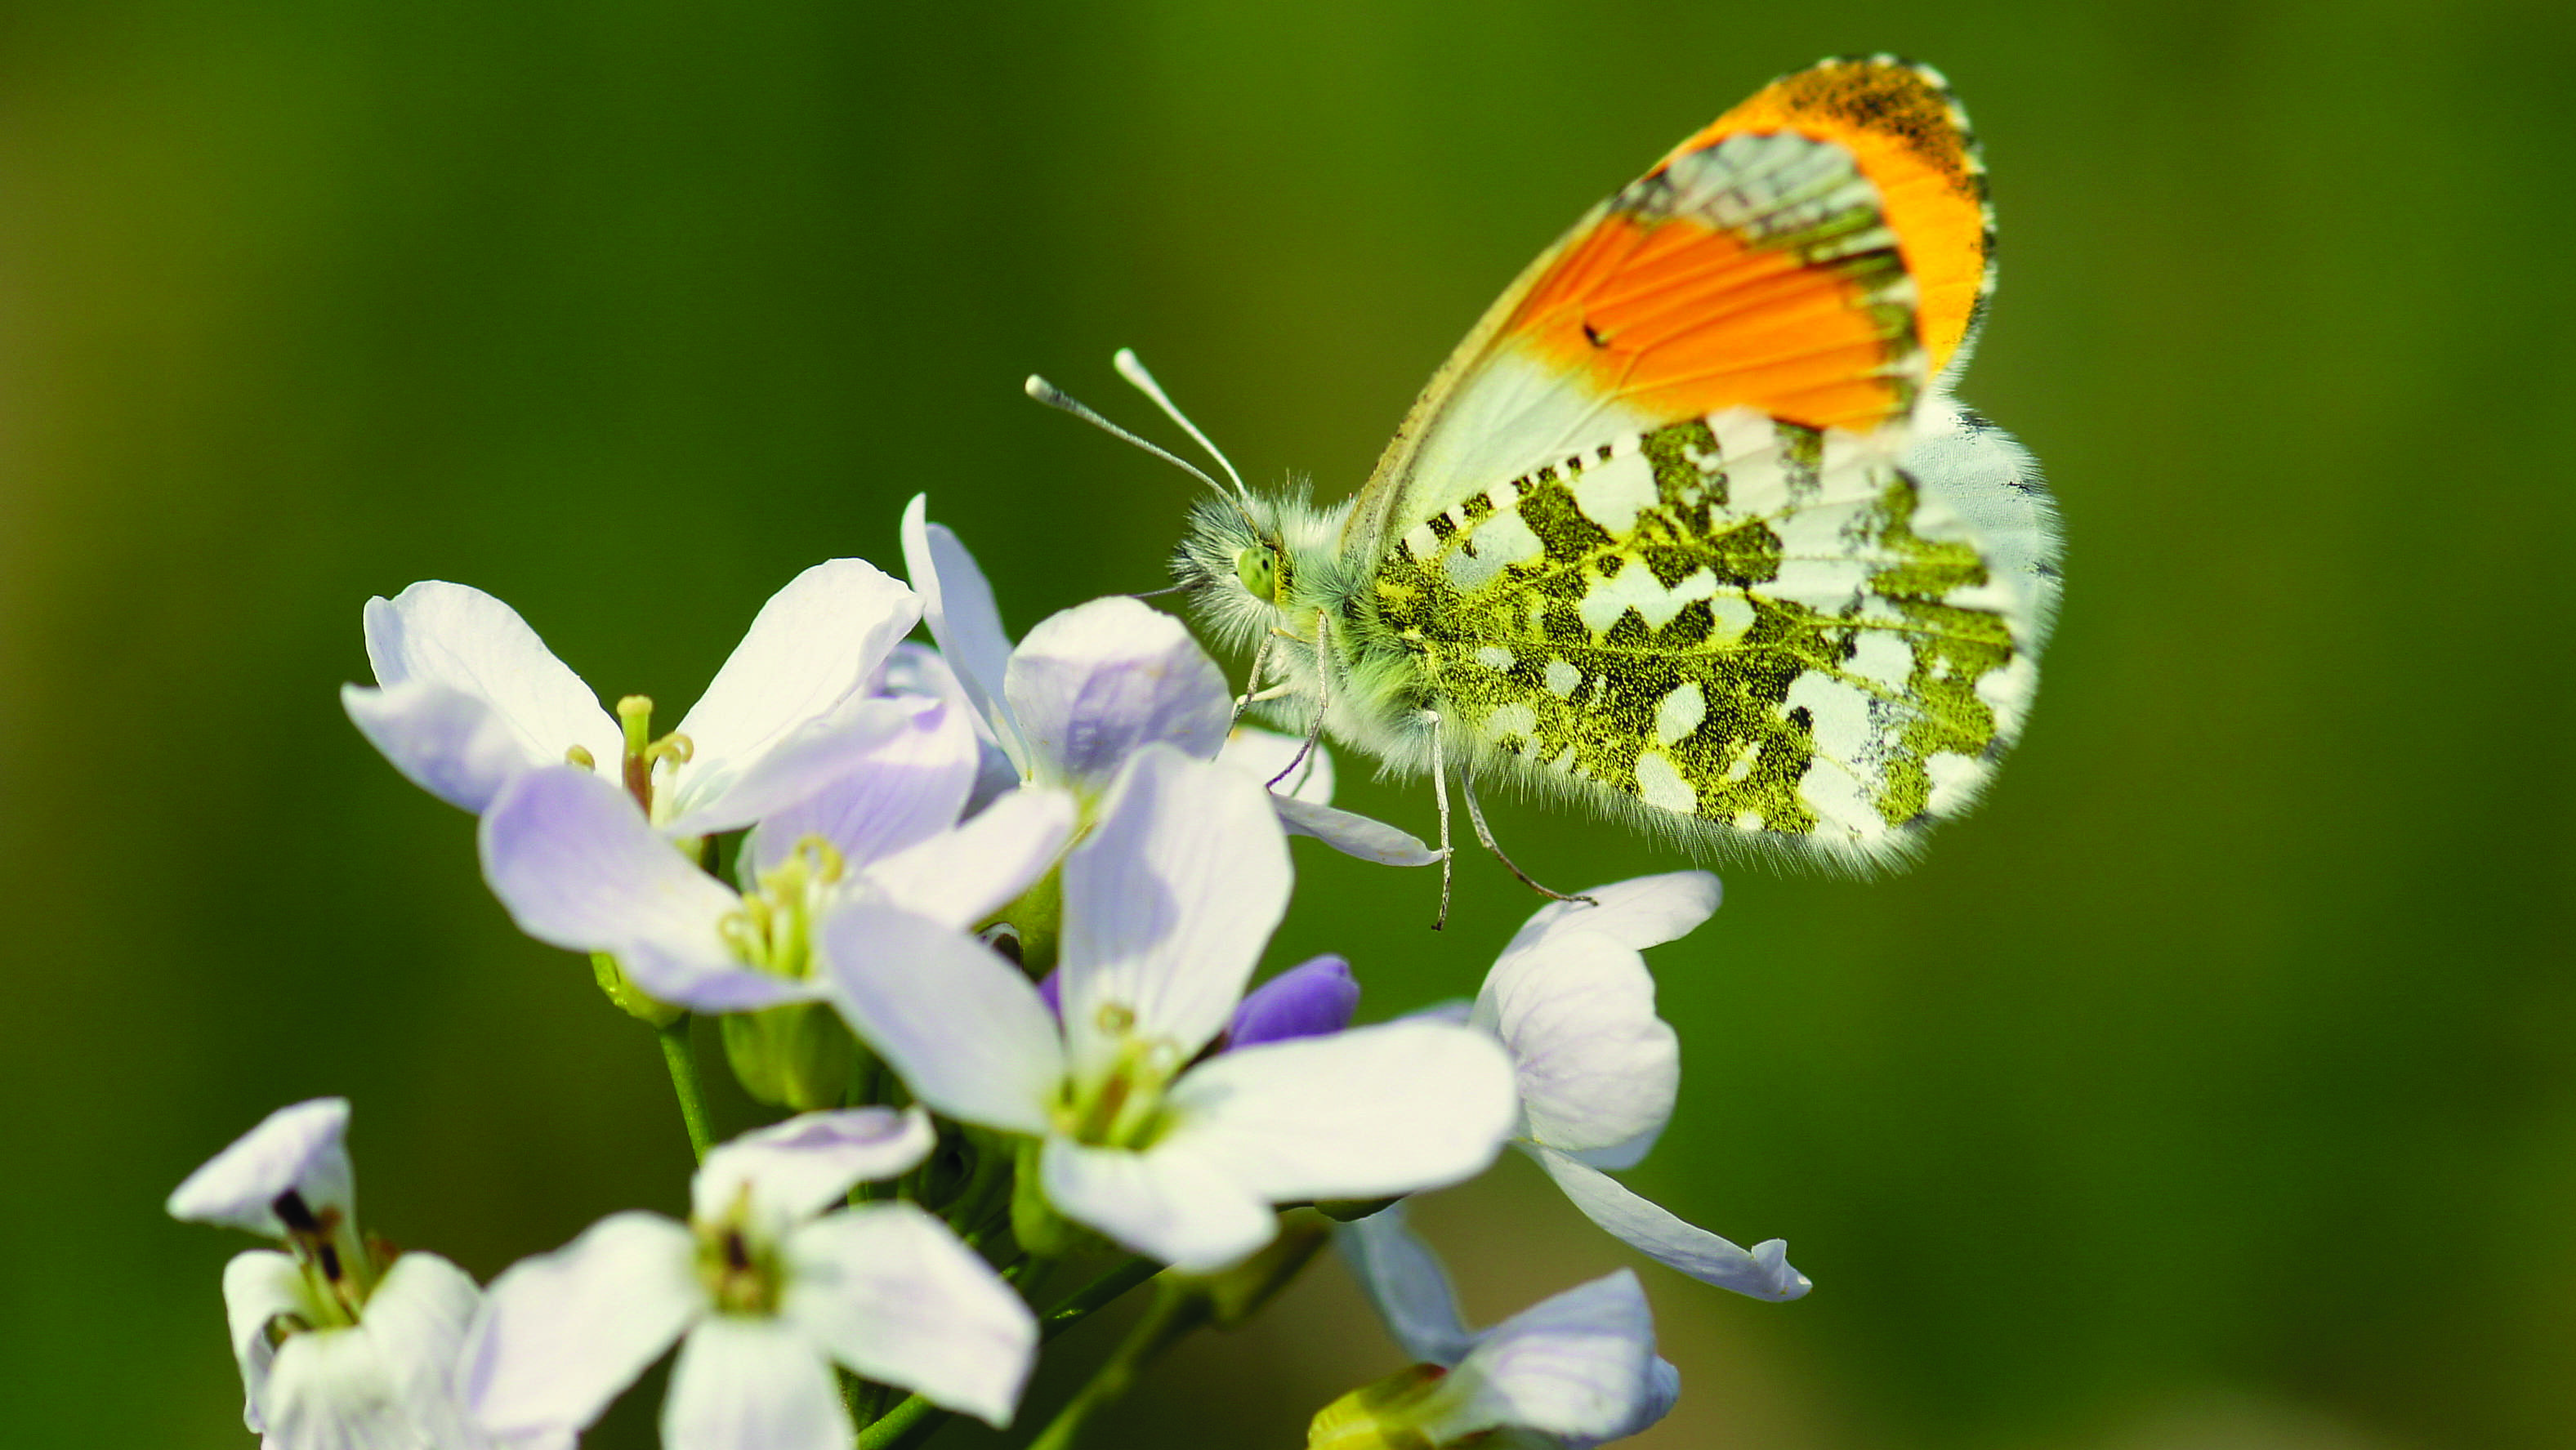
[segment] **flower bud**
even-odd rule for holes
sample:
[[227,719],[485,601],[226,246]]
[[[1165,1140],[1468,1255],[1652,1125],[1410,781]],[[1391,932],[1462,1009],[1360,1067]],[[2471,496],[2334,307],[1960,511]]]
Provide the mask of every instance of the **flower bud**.
[[685,1009],[653,997],[636,987],[626,976],[612,954],[594,951],[591,955],[596,981],[609,1000],[620,1009],[657,1030],[667,1027],[684,1015]]
[[855,1075],[859,1049],[847,1028],[826,1004],[801,1002],[722,1017],[722,1033],[729,1063],[744,1090],[759,1101],[801,1112],[841,1107]]

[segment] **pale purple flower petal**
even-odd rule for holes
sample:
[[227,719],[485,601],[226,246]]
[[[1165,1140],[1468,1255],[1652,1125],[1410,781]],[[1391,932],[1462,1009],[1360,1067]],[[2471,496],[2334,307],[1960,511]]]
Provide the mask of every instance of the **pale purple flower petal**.
[[619,786],[600,776],[568,765],[527,771],[505,788],[481,821],[479,837],[486,880],[522,930],[541,941],[571,950],[619,952],[631,946],[648,946],[668,961],[710,972],[732,968],[737,960],[718,929],[722,919],[741,908],[736,894],[700,870],[648,824],[640,808]]
[[1273,804],[1282,826],[1288,833],[1316,839],[1346,855],[1384,865],[1413,866],[1432,864],[1442,859],[1441,853],[1407,832],[1369,817],[1312,802],[1274,795]]
[[353,1173],[343,1141],[350,1107],[345,1098],[320,1098],[279,1109],[189,1176],[168,1198],[165,1209],[176,1219],[234,1227],[269,1238],[286,1238],[287,1230],[273,1208],[275,1201],[290,1190],[299,1194],[314,1213],[335,1209],[345,1216],[354,1210]]
[[832,913],[821,929],[818,949],[833,1001],[858,1037],[882,1057],[926,1105],[950,1117],[1008,1131],[1041,1136],[1049,1130],[1051,1107],[1064,1077],[1064,1057],[1057,1024],[1021,971],[980,944],[941,924],[889,907],[861,903]]
[[1655,1014],[1655,982],[1639,953],[1611,938],[1574,925],[1579,916],[1502,957],[1487,976],[1471,1020],[1497,1036],[1513,1054],[1526,1115],[1525,1133],[1532,1141],[1570,1152],[1617,1150],[1632,1165],[1670,1118],[1681,1079],[1678,1042],[1673,1029]]
[[770,1214],[790,1218],[809,1218],[842,1200],[856,1182],[889,1180],[917,1166],[935,1146],[937,1135],[927,1114],[917,1106],[906,1110],[870,1106],[804,1114],[742,1135],[710,1150],[692,1182],[693,1213],[701,1222],[721,1219],[747,1187],[754,1203]]
[[1224,1053],[1193,1068],[1175,1083],[1164,1101],[1170,1122],[1154,1151],[1185,1149],[1222,1171],[1235,1185],[1270,1202],[1375,1198],[1446,1186],[1473,1176],[1491,1163],[1511,1129],[1516,1107],[1510,1061],[1489,1036],[1471,1029],[1433,1022],[1401,1021]]
[[1183,1056],[1193,1055],[1223,1029],[1268,938],[1283,914],[1290,889],[1290,863],[1264,791],[1240,773],[1188,757],[1169,745],[1149,745],[1131,758],[1089,835],[1068,853],[1063,872],[1065,912],[1061,958],[1067,1039],[1077,1070],[1086,1070],[1116,1050],[1117,1034],[1104,1031],[1104,1010],[1146,1036],[1165,1039]]
[[430,1445],[480,1450],[485,1441],[465,1429],[450,1393],[450,1374],[460,1340],[479,1296],[469,1277],[435,1255],[408,1253],[395,1262],[370,1298],[361,1324],[294,1332],[279,1346],[261,1392],[257,1417],[265,1423],[264,1443],[274,1450],[407,1450]]
[[1809,1292],[1812,1282],[1785,1262],[1785,1241],[1774,1239],[1758,1244],[1750,1251],[1686,1222],[1572,1156],[1543,1147],[1526,1148],[1578,1208],[1598,1225],[1651,1258],[1693,1278],[1752,1297],[1776,1301],[1794,1300]]
[[694,1011],[712,1014],[747,1012],[794,1003],[821,1000],[827,993],[819,981],[780,975],[736,961],[718,960],[701,954],[682,956],[667,952],[655,944],[636,944],[617,949],[614,959],[628,982],[649,997]]
[[1329,806],[1337,783],[1331,753],[1320,741],[1309,750],[1303,737],[1240,724],[1228,734],[1216,757],[1216,763],[1249,775],[1279,796],[1318,806]]
[[1041,787],[1027,787],[1007,793],[958,828],[936,835],[866,869],[864,884],[889,903],[952,927],[973,928],[1028,889],[1055,863],[1077,822],[1077,806],[1069,792]]
[[323,1317],[313,1301],[301,1267],[289,1255],[271,1250],[249,1250],[237,1255],[227,1264],[222,1282],[230,1336],[245,1391],[244,1422],[255,1434],[267,1428],[260,1410],[277,1349],[268,1332],[272,1322],[287,1316],[312,1322]]
[[1111,596],[1062,612],[1039,624],[1009,657],[1006,694],[1028,749],[1027,767],[1042,784],[1064,784],[1086,793],[1102,790],[1128,758],[1144,746],[1162,742],[1202,762],[1214,758],[1227,733],[1232,701],[1223,673],[1178,620],[1127,596]]
[[968,1413],[998,1427],[1008,1424],[1034,1359],[1038,1327],[1025,1302],[943,1224],[909,1202],[861,1205],[797,1227],[784,1243],[790,1285],[779,1311],[840,1363],[869,1379],[909,1389],[940,1405]]
[[1336,1225],[1332,1234],[1345,1262],[1402,1352],[1416,1362],[1453,1365],[1466,1355],[1475,1340],[1460,1314],[1453,1285],[1440,1259],[1408,1223],[1405,1203],[1397,1202],[1364,1219]]
[[809,835],[829,842],[853,870],[934,837],[958,823],[978,771],[977,745],[967,708],[940,700],[897,698],[876,702],[894,713],[897,726],[873,740],[838,777],[801,801],[767,815],[745,841],[744,854],[760,871],[774,869]]
[[828,1363],[798,1327],[775,1317],[717,1315],[701,1321],[685,1340],[673,1368],[660,1422],[664,1450],[848,1450],[855,1434]]
[[473,1420],[488,1433],[507,1435],[584,1428],[711,1305],[695,1273],[696,1242],[686,1227],[654,1214],[627,1211],[601,1221],[561,1251],[521,1261],[503,1273],[491,1286],[458,1362],[459,1390]]
[[1704,871],[1684,871],[1623,881],[1584,892],[1596,905],[1577,900],[1554,902],[1537,911],[1504,949],[1505,956],[1529,947],[1558,930],[1581,930],[1603,935],[1634,951],[1676,940],[1707,920],[1719,906],[1723,893],[1718,878]]
[[563,754],[532,756],[515,730],[486,700],[435,680],[417,680],[381,689],[344,684],[341,702],[354,725],[407,778],[440,799],[478,814],[510,779],[528,768],[564,759]]
[[[739,829],[796,804],[862,765],[876,744],[903,729],[915,707],[910,701],[852,695],[828,712],[796,725],[756,755],[729,764],[717,762],[722,774],[697,778],[708,788],[690,793],[690,766],[658,772],[656,806],[659,828],[675,838],[696,837]],[[691,765],[708,759],[696,754]]]
[[1359,1002],[1360,988],[1345,958],[1328,954],[1294,966],[1256,987],[1240,1001],[1222,1038],[1228,1051],[1270,1042],[1336,1033],[1348,1026]]
[[379,685],[388,689],[415,681],[442,685],[485,702],[516,737],[530,764],[563,760],[567,749],[579,745],[604,764],[619,759],[621,733],[589,687],[550,651],[512,608],[483,591],[442,581],[424,581],[410,586],[393,600],[371,599],[363,612],[366,649]]
[[725,818],[728,827],[746,824],[763,810],[744,811],[727,800],[749,784],[754,765],[814,722],[825,719],[872,679],[894,645],[919,620],[920,602],[903,584],[861,560],[835,559],[809,568],[765,603],[744,638],[677,728],[693,743],[692,758],[678,766],[671,779],[673,820]]
[[917,494],[907,505],[901,524],[902,546],[912,585],[921,596],[925,621],[955,679],[993,729],[998,745],[1025,772],[1028,756],[1005,695],[1005,679],[1013,645],[1003,627],[990,586],[961,542],[946,527],[926,522],[926,497]]
[[1230,1264],[1266,1244],[1276,1233],[1276,1216],[1269,1204],[1230,1172],[1185,1145],[1163,1142],[1144,1152],[1081,1145],[1065,1137],[1053,1137],[1042,1148],[1040,1166],[1045,1197],[1061,1214],[1099,1231],[1130,1250],[1190,1272],[1205,1272]]
[[1638,1434],[1669,1409],[1676,1380],[1658,1372],[1651,1312],[1633,1272],[1622,1270],[1552,1297],[1484,1332],[1443,1384],[1445,1410],[1422,1428],[1434,1443],[1446,1444],[1477,1432],[1509,1428],[1539,1431],[1579,1448]]

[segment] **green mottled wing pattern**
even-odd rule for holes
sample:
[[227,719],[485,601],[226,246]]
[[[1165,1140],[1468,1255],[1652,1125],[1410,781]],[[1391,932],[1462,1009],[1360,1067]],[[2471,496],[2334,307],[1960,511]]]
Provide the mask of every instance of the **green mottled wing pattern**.
[[1458,742],[1470,770],[1577,797],[1702,840],[1749,839],[1799,846],[1864,864],[1903,853],[1914,829],[1967,804],[2018,733],[2033,690],[2045,606],[2022,573],[1990,572],[1976,533],[1943,493],[1920,486],[1878,442],[1781,422],[1738,408],[1604,445],[1476,494],[1408,530],[1381,559],[1373,581],[1377,612],[1447,710],[1442,737]]

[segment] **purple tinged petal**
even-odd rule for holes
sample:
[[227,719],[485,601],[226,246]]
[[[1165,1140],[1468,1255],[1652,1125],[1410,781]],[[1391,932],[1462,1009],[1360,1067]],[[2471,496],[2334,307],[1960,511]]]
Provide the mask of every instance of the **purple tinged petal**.
[[1679,939],[1709,918],[1723,900],[1719,878],[1705,871],[1685,871],[1627,880],[1578,894],[1592,899],[1555,902],[1539,909],[1505,947],[1504,957],[1532,946],[1561,930],[1583,930],[1605,935],[1634,951]]
[[781,1219],[809,1218],[840,1201],[855,1183],[891,1179],[918,1165],[936,1145],[936,1133],[926,1113],[917,1106],[906,1110],[874,1106],[803,1114],[734,1138],[710,1151],[692,1182],[692,1212],[701,1221],[718,1220],[747,1186],[758,1210]]
[[1360,988],[1345,958],[1327,954],[1292,967],[1254,989],[1238,1005],[1223,1040],[1228,1051],[1267,1042],[1333,1034],[1348,1026],[1359,1002]]
[[740,907],[737,895],[699,869],[652,829],[631,797],[616,785],[576,766],[556,766],[526,772],[504,790],[482,820],[479,837],[486,880],[522,929],[543,942],[573,950],[623,952],[630,947],[648,947],[676,964],[712,972],[731,969],[737,962],[720,933],[719,922]]
[[861,1205],[797,1227],[784,1242],[790,1282],[779,1312],[837,1360],[868,1379],[909,1389],[942,1406],[972,1414],[998,1427],[1008,1424],[1034,1359],[1039,1326],[1020,1296],[945,1225],[908,1201]]
[[695,1271],[696,1242],[686,1227],[655,1214],[629,1210],[602,1220],[560,1251],[519,1261],[492,1283],[457,1363],[458,1388],[472,1419],[489,1433],[506,1436],[585,1428],[693,1322],[712,1307]]
[[951,530],[926,521],[926,497],[918,494],[906,506],[900,531],[908,574],[923,603],[924,620],[959,685],[993,729],[998,744],[1017,766],[1026,767],[1025,751],[1005,697],[1006,670],[1014,648],[1002,624],[990,587],[969,553]]
[[1006,794],[957,829],[937,834],[866,870],[862,883],[893,905],[955,928],[974,928],[1028,889],[1056,862],[1077,821],[1077,806],[1068,792],[1029,786]]
[[434,681],[416,680],[381,689],[344,684],[341,694],[344,709],[357,729],[408,779],[441,800],[479,814],[508,781],[526,770],[564,757],[534,755],[516,732],[485,699]]
[[1137,753],[1118,777],[1090,834],[1067,854],[1063,875],[1065,905],[1061,955],[1065,1032],[1077,1070],[1088,1070],[1116,1051],[1120,1032],[1103,1027],[1104,1018],[1125,1020],[1139,1036],[1166,1038],[1184,1057],[1194,1055],[1223,1029],[1287,903],[1291,866],[1265,791],[1238,772],[1185,755],[1169,744],[1154,744]]
[[1128,758],[1146,745],[1164,743],[1201,762],[1216,757],[1227,732],[1233,702],[1223,673],[1179,621],[1128,596],[1114,596],[1066,610],[1041,623],[1010,657],[1005,692],[1030,753],[1026,766],[1042,783],[1067,784],[1088,792],[1104,788]]
[[1700,1281],[1759,1299],[1785,1301],[1802,1297],[1812,1288],[1811,1281],[1785,1262],[1785,1240],[1768,1240],[1749,1250],[1691,1224],[1572,1156],[1544,1147],[1524,1147],[1581,1211],[1609,1233],[1651,1258]]
[[1312,837],[1346,855],[1384,865],[1417,866],[1439,862],[1442,853],[1396,827],[1359,814],[1297,798],[1274,794],[1271,799],[1283,828],[1290,834]]
[[285,1238],[285,1227],[274,1212],[274,1200],[293,1190],[316,1212],[334,1208],[345,1216],[354,1210],[353,1171],[343,1142],[350,1109],[348,1100],[331,1096],[280,1108],[189,1176],[168,1198],[165,1209],[176,1219],[233,1227],[271,1238]]
[[1335,1226],[1332,1236],[1345,1262],[1400,1349],[1414,1361],[1452,1366],[1467,1354],[1475,1339],[1461,1317],[1451,1279],[1436,1253],[1408,1224],[1405,1203],[1400,1201],[1364,1219]]
[[512,608],[480,590],[441,581],[424,581],[410,586],[393,600],[370,599],[363,616],[367,651],[379,685],[389,688],[412,682],[435,683],[484,701],[517,736],[528,760],[555,761],[577,744],[605,764],[618,758],[621,732],[587,685],[557,658]]
[[845,757],[839,774],[802,800],[768,814],[750,835],[744,849],[760,871],[774,869],[810,834],[831,843],[852,871],[934,836],[957,823],[976,778],[979,752],[966,707],[938,700],[897,697],[868,702],[886,727]]
[[806,734],[863,689],[896,643],[919,618],[920,602],[903,584],[861,560],[836,559],[808,568],[766,603],[735,650],[676,729],[691,740],[692,754],[671,777],[675,817],[703,814],[728,820],[691,833],[742,825],[788,800],[776,799],[749,811],[726,799],[736,794],[765,755]]
[[614,952],[620,969],[633,986],[654,999],[698,1012],[713,1014],[755,1011],[770,1007],[822,999],[826,992],[818,981],[779,976],[741,963],[698,956],[675,956],[648,945],[629,945]]
[[818,932],[819,962],[830,986],[832,1001],[856,1035],[890,1065],[924,1104],[951,1118],[1011,1132],[1042,1136],[1065,1075],[1060,1029],[1020,970],[961,932],[906,912],[875,904],[858,904],[832,912]]

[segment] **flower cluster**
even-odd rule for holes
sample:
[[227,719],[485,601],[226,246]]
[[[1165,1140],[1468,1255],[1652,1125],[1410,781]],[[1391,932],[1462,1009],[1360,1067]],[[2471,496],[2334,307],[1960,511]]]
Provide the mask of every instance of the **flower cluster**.
[[[284,1108],[187,1179],[168,1210],[278,1241],[234,1259],[224,1285],[250,1425],[273,1447],[567,1447],[651,1364],[677,1345],[661,1427],[674,1450],[799,1450],[914,1443],[952,1413],[1008,1426],[1044,1338],[1150,1281],[1156,1303],[1101,1379],[1063,1408],[1037,1442],[1061,1450],[1149,1355],[1192,1326],[1254,1314],[1329,1236],[1337,1241],[1413,1366],[1326,1406],[1309,1432],[1314,1447],[1447,1446],[1496,1434],[1590,1446],[1652,1424],[1677,1392],[1632,1273],[1584,1284],[1480,1333],[1461,1324],[1439,1263],[1405,1224],[1401,1199],[1475,1177],[1508,1145],[1533,1157],[1588,1217],[1651,1258],[1704,1281],[1768,1300],[1806,1292],[1777,1240],[1747,1250],[1676,1218],[1608,1176],[1639,1161],[1672,1113],[1680,1069],[1641,951],[1692,930],[1717,906],[1716,880],[1696,871],[1617,884],[1540,910],[1502,952],[1472,1005],[1357,1026],[1358,979],[1340,956],[1252,980],[1292,894],[1291,834],[1391,866],[1438,860],[1418,839],[1331,805],[1331,759],[1298,741],[1243,728],[1222,672],[1178,622],[1127,597],[1095,601],[1047,619],[1014,645],[969,554],[914,501],[903,522],[909,584],[855,559],[818,564],[774,596],[699,701],[664,734],[642,696],[606,708],[506,604],[462,585],[422,582],[364,612],[374,684],[344,691],[349,717],[406,777],[476,816],[484,877],[516,923],[537,940],[587,955],[612,1002],[661,1032],[698,1165],[687,1222],[629,1210],[479,1287],[449,1261],[360,1234],[340,1099]],[[715,1144],[697,1078],[689,1014],[712,1016],[735,1078],[781,1119]]]

